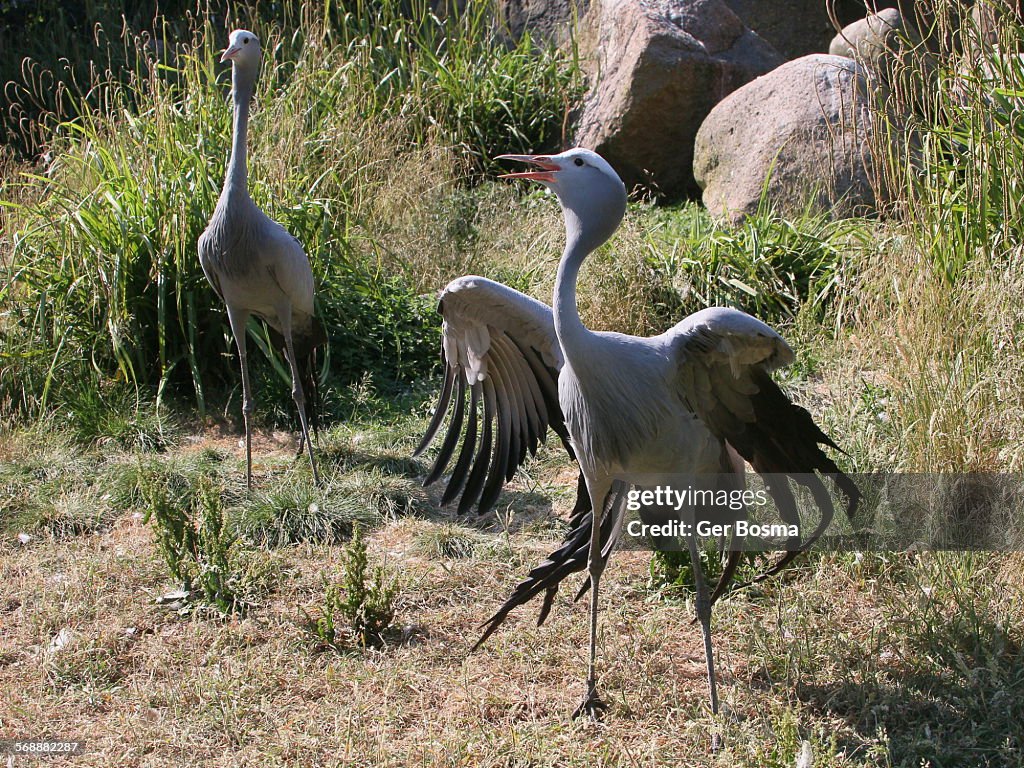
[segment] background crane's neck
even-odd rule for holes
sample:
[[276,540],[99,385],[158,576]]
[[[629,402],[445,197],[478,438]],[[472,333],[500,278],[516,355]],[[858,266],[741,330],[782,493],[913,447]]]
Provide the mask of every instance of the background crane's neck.
[[554,291],[554,319],[556,334],[567,359],[571,359],[573,351],[579,343],[592,333],[583,325],[579,315],[577,301],[577,286],[579,270],[585,258],[596,245],[590,243],[584,232],[581,221],[574,211],[564,208],[566,231],[566,246],[559,264]]
[[247,133],[250,105],[254,92],[257,72],[233,63],[232,72],[232,90],[234,106],[233,115],[233,127],[231,155],[226,173],[224,190],[227,194],[229,191],[247,194]]

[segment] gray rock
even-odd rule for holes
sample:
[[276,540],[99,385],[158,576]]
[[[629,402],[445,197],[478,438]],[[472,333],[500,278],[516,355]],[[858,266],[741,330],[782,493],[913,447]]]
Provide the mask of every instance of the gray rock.
[[498,15],[507,27],[513,39],[519,39],[525,31],[529,31],[532,37],[545,41],[562,44],[571,39],[573,26],[586,12],[590,4],[590,0],[498,0]]
[[670,198],[697,191],[692,173],[693,141],[704,118],[718,101],[739,87],[782,63],[782,57],[741,22],[721,0],[593,0],[580,41],[591,83],[577,127],[575,143],[597,150],[614,166],[629,188],[640,184]]
[[794,59],[808,54],[826,52],[837,29],[863,18],[868,6],[876,11],[887,8],[899,8],[905,18],[913,19],[918,10],[913,0],[846,0],[724,0],[745,24],[768,42],[788,59]]
[[[788,60],[812,53],[824,52],[836,31],[824,0],[725,0],[734,13],[751,29],[768,42]],[[840,24],[862,17],[864,13],[864,3],[859,0],[835,0],[835,12]]]
[[856,60],[884,82],[891,84],[900,74],[900,63],[908,52],[921,49],[921,39],[914,25],[905,21],[899,10],[893,8],[884,10],[846,26],[833,39],[829,48],[830,54],[852,58]]
[[810,206],[837,218],[872,212],[875,206],[874,171],[870,142],[872,122],[868,96],[868,81],[862,68],[850,58],[815,53],[788,63],[732,93],[712,110],[697,134],[693,173],[703,190],[703,201],[712,215],[738,222],[756,211],[764,189],[770,203],[783,215],[798,214]]

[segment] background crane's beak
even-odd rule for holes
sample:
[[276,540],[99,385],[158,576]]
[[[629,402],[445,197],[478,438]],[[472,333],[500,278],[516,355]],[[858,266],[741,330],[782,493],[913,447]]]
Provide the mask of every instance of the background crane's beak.
[[560,166],[552,162],[548,156],[540,155],[521,155],[507,154],[498,156],[494,159],[514,160],[536,166],[542,170],[502,174],[498,178],[514,178],[534,180],[544,182],[555,182],[555,173],[561,170]]
[[220,61],[223,62],[230,60],[241,50],[240,46],[235,45],[229,47],[223,51]]

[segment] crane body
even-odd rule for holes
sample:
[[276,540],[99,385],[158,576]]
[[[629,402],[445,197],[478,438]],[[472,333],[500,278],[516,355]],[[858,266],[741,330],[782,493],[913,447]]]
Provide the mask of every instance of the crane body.
[[[441,429],[445,413],[451,411],[446,435],[426,484],[439,480],[462,441],[442,502],[460,497],[460,513],[476,506],[481,513],[494,506],[502,486],[538,447],[549,427],[554,430],[580,468],[576,502],[563,544],[532,570],[485,625],[477,648],[502,624],[513,609],[543,594],[538,624],[547,617],[560,584],[568,575],[586,569],[588,576],[577,593],[577,599],[590,590],[590,653],[584,700],[574,714],[598,715],[605,707],[597,693],[596,650],[599,582],[622,528],[625,491],[630,485],[673,484],[682,476],[713,475],[740,486],[747,461],[758,473],[782,473],[811,490],[822,515],[816,531],[788,542],[792,547],[755,580],[775,574],[822,533],[835,512],[828,491],[815,472],[827,474],[847,498],[847,514],[853,516],[860,492],[820,447],[837,447],[804,409],[791,402],[770,376],[770,371],[793,362],[793,351],[777,332],[752,316],[730,308],[711,307],[692,314],[664,333],[648,338],[588,330],[579,317],[575,290],[582,261],[616,231],[626,208],[626,189],[610,165],[593,151],[577,148],[555,155],[506,155],[501,158],[528,163],[536,169],[504,176],[541,182],[557,195],[564,217],[567,241],[558,267],[552,307],[486,278],[470,275],[453,280],[440,295],[445,378],[435,415],[415,453],[421,453]],[[730,550],[713,593],[703,579],[695,535],[687,538],[694,573],[697,617],[702,626],[712,713],[719,710],[711,637],[711,607],[732,580],[741,553]],[[771,493],[783,518],[799,518],[788,482],[773,483]]]
[[250,315],[262,318],[271,329],[271,337],[288,361],[292,379],[292,395],[299,414],[303,448],[307,450],[315,482],[320,483],[308,426],[316,424],[315,349],[326,339],[322,326],[314,313],[314,281],[308,257],[296,239],[259,209],[249,194],[247,180],[247,134],[249,111],[261,60],[259,39],[246,29],[232,32],[221,60],[232,62],[233,127],[231,152],[222,191],[209,224],[198,240],[199,259],[206,277],[225,304],[239,356],[242,380],[248,486],[252,486],[251,421],[254,405],[248,367],[246,329]]

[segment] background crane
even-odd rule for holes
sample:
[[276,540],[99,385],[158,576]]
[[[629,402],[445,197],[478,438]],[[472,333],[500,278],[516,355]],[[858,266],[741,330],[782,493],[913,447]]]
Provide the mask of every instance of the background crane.
[[248,30],[234,30],[220,60],[232,62],[233,125],[232,146],[224,186],[210,222],[198,241],[199,258],[205,275],[225,304],[238,351],[242,378],[246,451],[247,485],[252,486],[251,417],[254,407],[246,351],[246,328],[250,314],[264,319],[270,328],[272,341],[281,349],[290,366],[293,398],[299,413],[303,445],[308,452],[315,483],[319,481],[308,424],[316,425],[315,349],[326,339],[323,327],[314,315],[314,283],[309,261],[301,245],[283,227],[266,216],[250,198],[247,182],[247,130],[250,106],[261,62],[260,41]]

